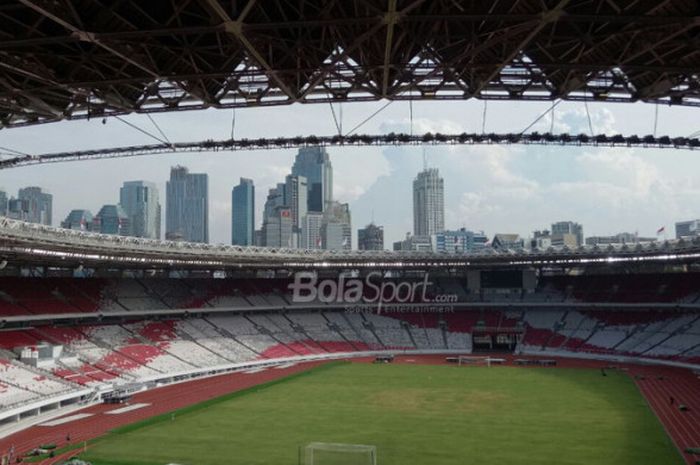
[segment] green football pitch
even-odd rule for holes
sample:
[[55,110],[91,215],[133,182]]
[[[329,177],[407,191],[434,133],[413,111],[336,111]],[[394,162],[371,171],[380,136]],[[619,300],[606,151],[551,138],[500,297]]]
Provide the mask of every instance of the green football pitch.
[[341,363],[321,367],[274,383],[224,397],[179,411],[119,429],[94,442],[80,457],[96,465],[258,465],[298,465],[300,446],[313,441],[376,445],[378,465],[553,465],[676,465],[684,462],[632,381],[626,374],[611,372],[605,378],[598,370],[495,367],[474,367]]

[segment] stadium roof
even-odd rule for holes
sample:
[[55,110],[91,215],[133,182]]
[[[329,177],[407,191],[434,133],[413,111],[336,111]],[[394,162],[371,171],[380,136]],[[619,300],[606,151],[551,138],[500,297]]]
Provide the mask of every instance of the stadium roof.
[[114,268],[223,270],[228,269],[304,269],[345,268],[396,269],[455,268],[475,266],[570,266],[591,264],[658,263],[700,263],[700,239],[643,243],[605,247],[583,246],[577,248],[555,247],[544,249],[498,249],[488,248],[467,254],[452,254],[410,251],[378,251],[312,250],[222,245],[157,240],[101,234],[57,228],[0,217],[0,259],[21,266],[77,267],[82,265]]
[[472,0],[148,0],[9,0],[0,4],[0,127],[141,112],[288,104],[296,102],[357,101],[385,99],[469,99],[642,101],[700,106],[699,6],[696,0],[526,0],[512,1]]

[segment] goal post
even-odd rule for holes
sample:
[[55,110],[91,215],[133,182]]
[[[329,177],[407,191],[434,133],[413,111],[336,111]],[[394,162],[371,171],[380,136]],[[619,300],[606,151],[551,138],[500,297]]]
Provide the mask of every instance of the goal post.
[[491,367],[491,358],[488,356],[473,356],[461,355],[457,357],[457,361],[459,366],[466,365],[474,366],[479,365],[486,365],[487,367]]
[[376,465],[376,446],[370,445],[312,442],[300,448],[300,465]]

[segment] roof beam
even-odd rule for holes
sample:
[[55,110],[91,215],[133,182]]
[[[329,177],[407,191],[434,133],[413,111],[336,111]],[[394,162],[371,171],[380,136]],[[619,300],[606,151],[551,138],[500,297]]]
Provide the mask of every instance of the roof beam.
[[557,21],[560,17],[564,9],[571,0],[560,0],[560,2],[553,8],[542,13],[539,23],[530,31],[524,39],[517,44],[503,60],[501,64],[489,74],[487,78],[483,80],[478,84],[477,88],[473,90],[472,95],[477,96],[495,78],[499,75],[504,68],[511,64],[515,58],[533,39],[537,35],[548,25]]
[[291,100],[295,100],[295,94],[279,76],[277,72],[273,68],[255,47],[246,36],[243,31],[243,22],[255,4],[257,0],[249,0],[241,13],[235,21],[217,0],[200,0],[206,9],[222,22],[223,28],[225,32],[235,37],[243,46],[252,59],[263,69],[270,80]]
[[393,43],[393,39],[395,26],[400,16],[397,13],[396,8],[397,0],[388,0],[388,9],[384,20],[386,24],[387,30],[385,44],[383,69],[382,96],[383,98],[387,98],[387,93],[389,82],[389,74],[391,63],[391,55]]
[[158,73],[124,53],[98,39],[94,33],[84,31],[70,23],[51,11],[47,5],[42,6],[37,2],[40,0],[18,0],[23,4],[45,17],[59,24],[69,31],[80,40],[91,43],[113,54],[128,63],[138,68],[147,73],[154,78],[160,78]]

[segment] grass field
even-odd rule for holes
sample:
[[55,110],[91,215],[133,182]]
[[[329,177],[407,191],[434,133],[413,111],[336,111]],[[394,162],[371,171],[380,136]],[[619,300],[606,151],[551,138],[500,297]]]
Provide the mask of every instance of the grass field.
[[377,445],[378,465],[542,465],[546,464],[625,465],[672,465],[684,463],[629,376],[614,372],[603,378],[598,370],[522,368],[348,364],[320,368],[262,388],[225,398],[176,414],[174,421],[170,415],[118,430],[95,442],[81,457],[97,465],[162,465],[172,463],[187,465],[297,465],[299,445],[314,441]]

